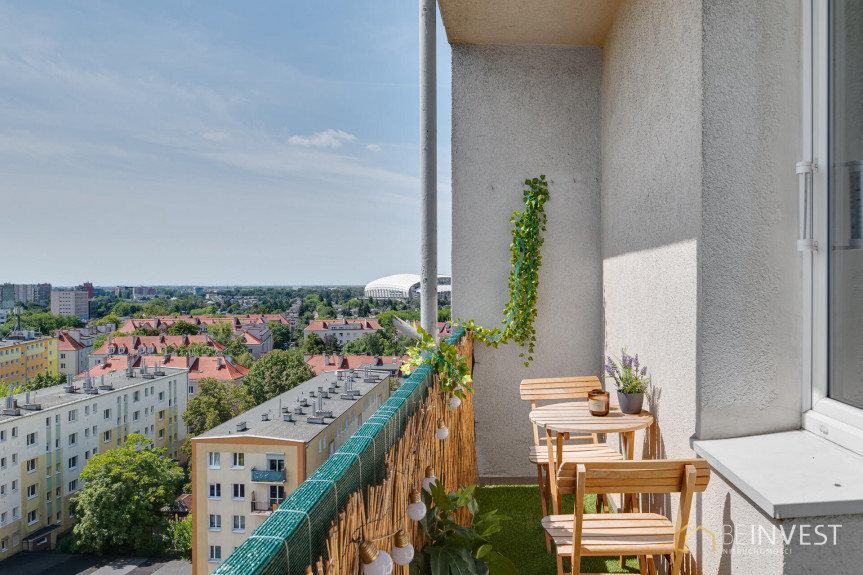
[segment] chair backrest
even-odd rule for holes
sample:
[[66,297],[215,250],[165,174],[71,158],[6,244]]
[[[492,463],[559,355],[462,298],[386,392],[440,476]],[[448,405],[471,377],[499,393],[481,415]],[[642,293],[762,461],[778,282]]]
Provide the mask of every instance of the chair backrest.
[[537,400],[553,400],[586,399],[589,391],[603,389],[598,376],[582,376],[580,377],[568,377],[537,379],[525,379],[521,381],[520,388],[521,400],[531,402],[533,406]]
[[[586,399],[589,391],[602,389],[601,382],[597,376],[575,376],[569,377],[534,379],[525,379],[520,382],[520,393],[522,401],[530,401],[531,409],[535,409],[537,400],[561,400]],[[537,426],[532,425],[535,445],[540,446],[540,439]],[[598,437],[594,434],[587,438],[595,443]],[[573,438],[578,441],[583,439]]]
[[682,492],[686,487],[688,466],[694,473],[689,489],[694,492],[702,492],[706,490],[710,477],[710,470],[706,461],[702,459],[618,461],[581,463],[565,462],[560,466],[558,476],[558,489],[563,494],[577,493],[579,481],[583,481],[583,493],[588,494],[615,493],[673,493]]

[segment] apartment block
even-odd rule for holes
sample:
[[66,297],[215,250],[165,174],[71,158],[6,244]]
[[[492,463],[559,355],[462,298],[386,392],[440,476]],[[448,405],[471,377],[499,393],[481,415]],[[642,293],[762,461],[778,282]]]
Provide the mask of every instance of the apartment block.
[[88,326],[78,329],[71,329],[57,330],[59,358],[59,372],[74,376],[86,370],[88,366],[90,355],[93,349],[94,340],[98,336],[112,333],[116,328],[115,324],[110,323],[96,326]]
[[83,320],[89,319],[89,303],[88,292],[83,290],[55,290],[51,292],[51,313],[57,315],[73,315]]
[[0,286],[0,308],[7,309],[11,309],[16,301],[29,302],[34,302],[41,306],[49,306],[52,287],[50,283],[34,284],[19,284],[5,283]]
[[[131,354],[152,355],[165,355],[181,347],[189,346],[193,344],[201,344],[213,349],[218,352],[224,351],[225,347],[214,340],[208,334],[170,336],[162,334],[155,336],[139,336],[135,335],[123,336],[108,336],[103,345],[91,352],[89,358],[89,368],[103,362],[108,357],[114,355],[127,355]],[[80,370],[87,369],[87,365]]]
[[201,334],[208,332],[214,325],[228,323],[234,337],[241,338],[244,346],[256,359],[273,350],[271,322],[283,323],[289,325],[289,320],[281,314],[246,314],[244,315],[210,316],[155,316],[151,318],[129,319],[118,331],[125,334],[129,334],[140,329],[150,330],[165,334],[170,327],[176,323],[181,321],[197,326]]
[[304,361],[314,370],[317,375],[327,372],[345,370],[363,370],[367,366],[375,370],[384,371],[395,377],[399,376],[402,363],[407,360],[409,356],[379,356],[357,355],[327,354],[304,354]]
[[0,385],[22,385],[29,379],[40,373],[48,373],[55,376],[58,372],[58,339],[54,337],[43,337],[32,331],[19,331],[10,333],[6,339],[0,340]]
[[119,371],[95,378],[80,378],[68,384],[5,397],[0,415],[0,561],[23,550],[34,551],[52,549],[58,536],[71,528],[75,522],[69,508],[70,499],[80,487],[80,473],[93,455],[121,446],[130,434],[139,433],[152,440],[155,446],[167,448],[169,457],[181,458],[180,446],[186,436],[186,429],[179,421],[188,401],[184,390],[188,381],[188,372],[180,369],[161,368]]
[[388,372],[368,369],[324,373],[192,439],[193,491],[193,570],[195,575],[204,575],[211,572],[264,521],[285,498],[316,469],[389,398],[392,378]]
[[239,385],[250,370],[234,362],[230,356],[179,356],[175,353],[163,355],[146,355],[139,352],[133,352],[128,355],[110,355],[102,359],[100,363],[89,369],[90,376],[95,378],[116,371],[127,370],[130,366],[134,369],[156,369],[164,367],[188,370],[189,374],[187,386],[187,397],[195,396],[199,390],[199,380],[208,378]]
[[313,320],[304,330],[304,338],[313,333],[317,335],[322,339],[335,338],[333,339],[343,345],[359,338],[368,333],[374,333],[383,329],[375,319],[366,319],[361,318],[357,319]]

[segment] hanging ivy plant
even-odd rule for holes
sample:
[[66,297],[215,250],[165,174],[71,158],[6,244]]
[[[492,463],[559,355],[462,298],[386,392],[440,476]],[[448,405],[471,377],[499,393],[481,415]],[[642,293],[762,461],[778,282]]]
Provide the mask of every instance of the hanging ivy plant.
[[[510,221],[513,225],[511,249],[511,257],[512,269],[509,276],[509,300],[504,309],[503,328],[488,329],[478,325],[472,320],[462,323],[460,318],[456,321],[473,332],[476,339],[494,347],[514,341],[526,349],[527,356],[524,362],[525,367],[532,361],[535,342],[535,331],[533,325],[536,315],[537,290],[539,284],[538,273],[542,261],[541,250],[544,240],[540,232],[545,231],[546,217],[544,205],[549,198],[548,184],[543,174],[539,178],[527,179],[524,184],[526,188],[523,198],[525,208],[522,212],[515,211]],[[519,356],[525,358],[524,350]]]
[[413,372],[418,366],[428,363],[440,377],[440,389],[443,394],[451,394],[463,399],[466,393],[473,393],[471,373],[471,369],[464,358],[459,355],[457,347],[445,341],[435,342],[432,336],[419,326],[417,330],[422,338],[418,345],[407,350],[409,358],[402,366],[402,373],[407,376]]

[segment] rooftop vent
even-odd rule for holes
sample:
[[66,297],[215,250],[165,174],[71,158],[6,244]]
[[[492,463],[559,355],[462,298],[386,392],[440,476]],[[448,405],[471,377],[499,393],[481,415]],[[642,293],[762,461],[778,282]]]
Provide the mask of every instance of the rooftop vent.
[[67,393],[75,393],[75,389],[74,384],[69,383],[64,386],[64,391]]
[[247,426],[245,421],[236,424],[236,428],[237,432],[247,431]]
[[323,417],[313,416],[309,416],[307,417],[307,421],[308,423],[317,424],[324,424],[324,420]]
[[321,398],[329,399],[329,392],[325,391],[324,391],[320,393]]
[[294,410],[294,414],[299,415],[304,415],[305,413],[302,407],[296,407]]
[[284,422],[294,422],[293,417],[291,413],[285,413],[284,412],[283,417]]
[[318,417],[325,418],[333,418],[333,412],[330,410],[318,410],[315,415]]
[[268,421],[269,419],[269,414],[267,413],[262,413],[261,416],[261,420],[264,421]]

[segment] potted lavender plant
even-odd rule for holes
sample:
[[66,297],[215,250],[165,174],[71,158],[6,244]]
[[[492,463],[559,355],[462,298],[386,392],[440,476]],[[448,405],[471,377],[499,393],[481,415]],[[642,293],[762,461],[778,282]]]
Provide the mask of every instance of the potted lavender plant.
[[650,378],[646,376],[647,366],[640,366],[638,355],[630,356],[624,348],[619,359],[615,360],[612,356],[608,356],[605,366],[606,378],[615,380],[619,405],[621,412],[629,414],[636,414],[641,413],[644,397],[648,392],[648,385]]

